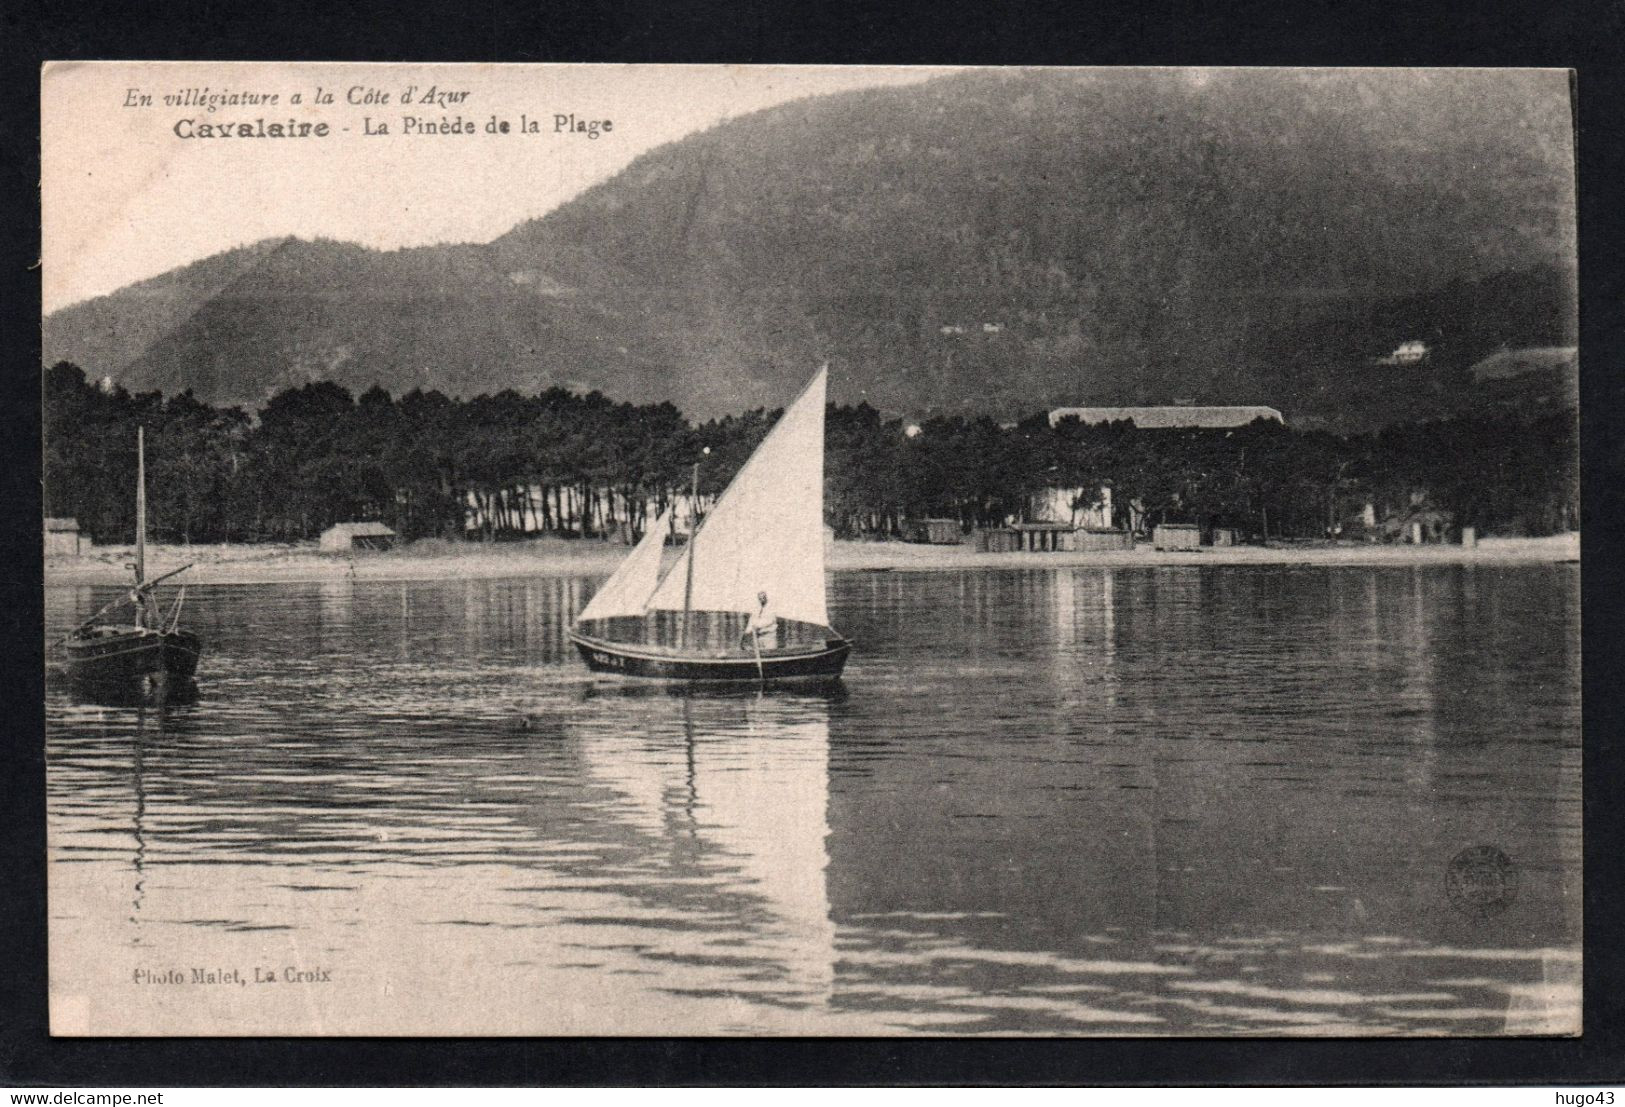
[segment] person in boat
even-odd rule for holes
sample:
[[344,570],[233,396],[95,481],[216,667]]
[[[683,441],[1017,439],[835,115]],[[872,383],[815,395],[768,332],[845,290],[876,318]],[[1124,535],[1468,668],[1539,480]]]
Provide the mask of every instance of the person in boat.
[[763,591],[758,593],[758,609],[750,615],[745,634],[741,638],[742,648],[754,650],[766,650],[776,648],[778,643],[776,615],[770,606],[767,593]]
[[130,592],[130,601],[135,610],[134,620],[136,628],[158,629],[161,621],[156,601],[149,589],[138,587]]
[[165,628],[163,612],[158,609],[158,597],[154,597],[152,588],[135,588],[130,594],[130,602],[135,608],[135,625],[139,630],[144,628],[150,631],[160,631]]

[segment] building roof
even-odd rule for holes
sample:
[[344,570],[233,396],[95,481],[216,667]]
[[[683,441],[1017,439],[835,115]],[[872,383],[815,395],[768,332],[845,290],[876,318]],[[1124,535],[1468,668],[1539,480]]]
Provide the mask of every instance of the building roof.
[[337,524],[325,531],[324,535],[338,534],[353,537],[394,537],[396,532],[379,522],[348,522]]
[[44,531],[49,532],[58,532],[77,533],[80,529],[75,518],[60,518],[46,517],[44,521]]
[[1285,424],[1279,410],[1265,406],[1170,406],[1133,407],[1065,407],[1053,409],[1048,416],[1052,427],[1067,417],[1077,417],[1082,423],[1093,424],[1130,420],[1140,429],[1213,428],[1231,428],[1243,426],[1261,418]]

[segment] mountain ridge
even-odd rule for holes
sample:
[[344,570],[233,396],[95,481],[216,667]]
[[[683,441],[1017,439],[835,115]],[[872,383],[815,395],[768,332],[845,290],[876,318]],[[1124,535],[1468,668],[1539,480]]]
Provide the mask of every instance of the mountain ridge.
[[[1434,358],[1424,375],[1392,382],[1436,415],[1479,347],[1460,290],[1510,281],[1524,291],[1493,293],[1514,310],[1530,288],[1545,311],[1510,342],[1566,344],[1573,327],[1571,153],[1565,145],[1567,87],[1537,74],[1410,78],[1401,90],[1380,73],[1222,72],[1201,78],[1175,71],[1023,72],[962,74],[908,86],[813,98],[755,112],[652,150],[542,218],[525,221],[487,243],[384,250],[284,237],[242,247],[55,313],[44,321],[46,354],[134,388],[192,389],[208,401],[256,404],[278,389],[315,379],[462,394],[561,385],[632,400],[669,400],[699,417],[782,403],[813,364],[832,361],[834,398],[900,413],[984,411],[1003,416],[1057,403],[1260,402],[1346,425],[1371,398],[1338,380],[1361,375],[1390,329],[1430,329]],[[1373,302],[1420,304],[1414,317],[1371,321]]]

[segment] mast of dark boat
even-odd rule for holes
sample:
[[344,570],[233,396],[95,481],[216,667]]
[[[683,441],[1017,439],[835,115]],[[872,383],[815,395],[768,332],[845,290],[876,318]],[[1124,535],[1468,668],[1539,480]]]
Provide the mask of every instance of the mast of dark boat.
[[[134,600],[136,625],[140,628],[147,628],[146,597],[161,583],[192,567],[196,563],[188,563],[149,581],[145,576],[146,506],[144,471],[144,428],[138,426],[135,561],[126,565],[134,572],[135,586],[131,593],[119,597],[104,605],[67,635],[61,642],[67,642],[80,632],[94,625],[101,616],[127,602]],[[178,621],[179,600],[170,621],[172,631]],[[152,629],[163,630],[163,620],[160,615]]]
[[134,570],[136,579],[137,616],[137,626],[146,627],[146,605],[142,590],[145,586],[146,502],[144,467],[144,427],[138,427],[137,458],[138,464],[136,506],[136,546]]

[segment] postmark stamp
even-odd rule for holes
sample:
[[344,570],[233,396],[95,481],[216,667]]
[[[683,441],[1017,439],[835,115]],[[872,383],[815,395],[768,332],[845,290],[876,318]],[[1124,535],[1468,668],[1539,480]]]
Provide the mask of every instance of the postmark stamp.
[[1518,871],[1516,866],[1502,850],[1492,845],[1479,845],[1464,849],[1455,855],[1448,866],[1446,877],[1446,890],[1451,903],[1460,912],[1473,918],[1486,919],[1503,913],[1515,899],[1518,887]]

